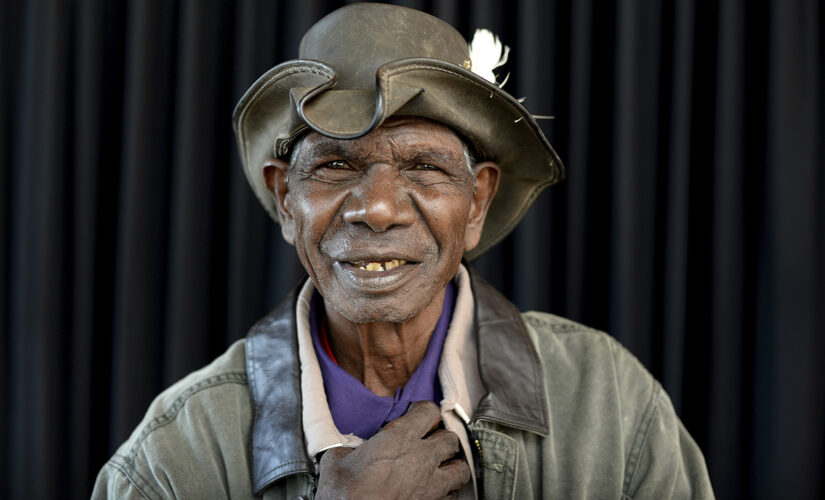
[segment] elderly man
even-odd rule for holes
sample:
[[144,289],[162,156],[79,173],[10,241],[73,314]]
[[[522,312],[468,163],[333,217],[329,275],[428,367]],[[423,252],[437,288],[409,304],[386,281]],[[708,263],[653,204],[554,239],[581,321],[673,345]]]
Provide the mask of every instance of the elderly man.
[[502,55],[495,43],[469,46],[454,29],[436,18],[414,10],[388,5],[356,4],[333,12],[310,29],[302,41],[300,59],[275,66],[250,88],[235,110],[235,128],[246,175],[262,203],[280,224],[284,238],[293,245],[310,278],[213,364],[186,377],[157,397],[140,426],[101,471],[93,496],[127,497],[410,498],[474,497],[645,498],[712,496],[702,455],[679,421],[666,394],[635,359],[607,335],[545,313],[520,314],[513,305],[472,272],[466,263],[505,236],[518,222],[541,189],[562,177],[562,166],[530,114],[495,82],[492,70]]

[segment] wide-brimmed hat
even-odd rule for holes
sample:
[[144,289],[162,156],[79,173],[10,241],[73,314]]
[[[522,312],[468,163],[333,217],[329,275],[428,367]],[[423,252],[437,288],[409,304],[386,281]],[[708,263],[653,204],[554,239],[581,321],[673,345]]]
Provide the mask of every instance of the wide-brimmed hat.
[[317,22],[302,38],[298,59],[285,62],[267,71],[246,92],[235,109],[233,120],[242,162],[252,188],[271,216],[278,221],[275,199],[266,187],[262,171],[267,158],[286,156],[294,139],[309,129],[333,138],[350,139],[366,135],[391,115],[416,116],[440,122],[450,127],[471,144],[478,160],[493,160],[501,166],[499,190],[490,207],[479,244],[464,256],[470,259],[478,256],[507,235],[522,218],[540,191],[563,178],[563,166],[533,117],[516,99],[492,82],[474,73],[468,44],[454,28],[440,19],[419,11],[395,5],[360,3],[338,9]]

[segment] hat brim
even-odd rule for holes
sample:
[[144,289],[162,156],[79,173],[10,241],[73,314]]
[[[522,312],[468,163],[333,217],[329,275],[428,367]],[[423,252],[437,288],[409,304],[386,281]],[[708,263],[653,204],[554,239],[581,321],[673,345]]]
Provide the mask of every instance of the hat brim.
[[501,168],[499,190],[490,207],[479,244],[464,256],[470,261],[507,236],[524,216],[536,197],[544,188],[561,180],[564,175],[563,165],[532,116],[518,101],[495,85],[471,72],[453,64],[434,59],[414,58],[397,60],[383,65],[376,71],[376,87],[372,89],[336,89],[337,78],[334,69],[320,62],[307,60],[290,61],[274,67],[255,82],[238,103],[232,118],[245,173],[257,196],[273,219],[278,220],[274,197],[266,187],[262,170],[267,158],[285,156],[292,141],[308,127],[324,135],[346,139],[363,136],[392,115],[416,116],[440,122],[455,130],[475,148],[478,159],[495,161]]

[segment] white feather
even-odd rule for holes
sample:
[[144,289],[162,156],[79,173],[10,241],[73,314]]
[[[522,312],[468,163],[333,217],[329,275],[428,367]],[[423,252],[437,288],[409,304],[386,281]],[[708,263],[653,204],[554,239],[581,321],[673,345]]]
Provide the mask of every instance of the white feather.
[[497,83],[494,70],[507,62],[510,47],[502,44],[498,37],[490,31],[485,29],[477,29],[469,46],[470,53],[471,71],[483,78],[500,87],[506,82],[506,78],[501,84]]

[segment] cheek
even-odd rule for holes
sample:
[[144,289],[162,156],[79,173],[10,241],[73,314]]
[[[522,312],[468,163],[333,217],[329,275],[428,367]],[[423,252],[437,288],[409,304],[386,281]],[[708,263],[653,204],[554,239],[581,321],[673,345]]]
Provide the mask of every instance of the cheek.
[[329,225],[335,213],[335,209],[331,202],[331,197],[318,190],[310,189],[302,189],[296,191],[291,199],[295,221],[297,237],[306,241],[316,241],[323,233]]
[[302,185],[300,189],[296,189],[292,198],[294,224],[295,232],[294,245],[300,261],[313,279],[320,278],[328,274],[329,263],[322,249],[322,243],[326,235],[333,231],[340,222],[337,217],[338,208],[343,198],[340,192],[327,189],[314,189],[310,186]]
[[471,195],[465,192],[456,190],[446,195],[442,193],[436,197],[423,201],[421,206],[428,206],[429,220],[429,225],[443,252],[447,254],[458,255],[458,261],[463,254],[465,242],[465,234],[470,213]]
[[294,241],[294,245],[299,258],[304,266],[310,274],[314,274],[312,268],[318,267],[316,262],[314,266],[310,261],[314,256],[324,229],[328,224],[319,204],[313,202],[312,198],[299,193],[293,200]]

